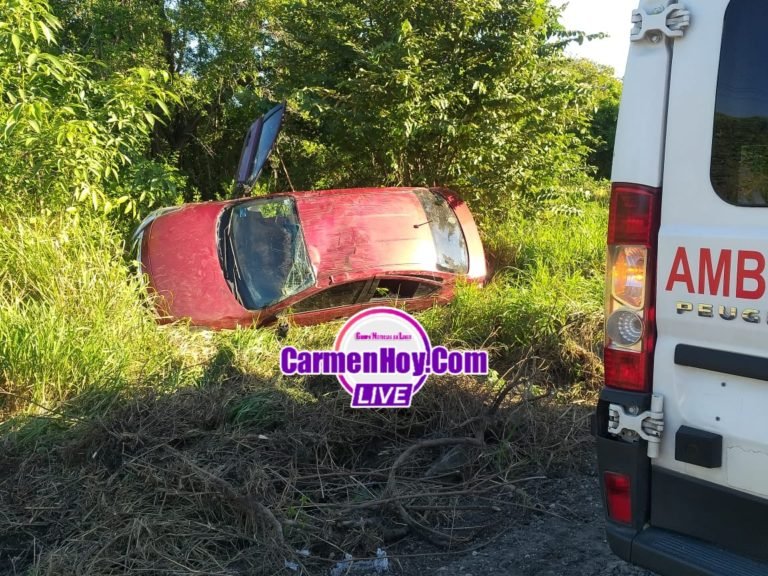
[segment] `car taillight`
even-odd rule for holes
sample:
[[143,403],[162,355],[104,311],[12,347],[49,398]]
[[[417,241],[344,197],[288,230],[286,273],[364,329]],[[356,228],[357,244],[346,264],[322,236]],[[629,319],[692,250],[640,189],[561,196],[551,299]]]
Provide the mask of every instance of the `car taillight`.
[[656,336],[655,327],[655,276],[656,250],[660,213],[660,190],[637,185],[623,184],[613,184],[609,215],[604,364],[606,386],[642,392],[650,391],[652,359]]
[[604,482],[608,516],[613,520],[621,523],[630,524],[632,520],[631,487],[631,480],[629,476],[610,472],[604,473]]

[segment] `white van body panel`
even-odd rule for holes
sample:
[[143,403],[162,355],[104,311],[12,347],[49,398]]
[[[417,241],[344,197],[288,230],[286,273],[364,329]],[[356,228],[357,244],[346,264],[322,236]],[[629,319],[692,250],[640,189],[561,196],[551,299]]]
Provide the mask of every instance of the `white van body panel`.
[[[632,42],[628,57],[617,127],[611,178],[613,182],[625,182],[657,188],[661,186],[665,136],[667,92],[671,49],[666,42],[655,44],[649,41]],[[642,0],[639,6],[650,9],[661,2]],[[629,36],[631,25],[629,17],[626,30]]]
[[[690,0],[685,6],[691,10],[692,22],[683,40],[675,43],[669,92],[667,125],[657,270],[657,339],[654,363],[653,391],[664,396],[665,432],[659,457],[652,465],[762,497],[768,497],[768,382],[675,365],[675,348],[681,344],[768,358],[768,302],[735,297],[736,255],[741,249],[768,254],[768,208],[736,206],[724,201],[715,191],[710,176],[715,109],[723,23],[729,0]],[[675,460],[675,434],[682,424],[723,436],[723,467],[708,469]],[[707,281],[703,293],[699,293],[700,252],[701,248],[710,249],[715,263],[721,250],[732,250],[729,296],[725,296],[722,282],[718,294]],[[691,293],[685,282],[676,282],[667,290],[677,251],[681,247],[685,248],[695,291]],[[738,308],[738,315],[734,320],[724,320],[717,315],[719,305]],[[744,309],[759,309],[760,323],[747,323],[740,317]],[[701,317],[695,308],[700,304],[715,305],[714,317]],[[677,302],[693,303],[694,311],[677,313]],[[753,289],[757,282],[747,279],[746,287]]]
[[[768,576],[768,285],[768,37],[764,34],[768,0],[660,0],[642,3],[631,19],[635,26],[624,85],[613,164],[606,304],[605,388],[601,391],[593,421],[608,543],[617,557],[665,576]],[[643,314],[632,317],[616,305],[637,302],[645,296]]]

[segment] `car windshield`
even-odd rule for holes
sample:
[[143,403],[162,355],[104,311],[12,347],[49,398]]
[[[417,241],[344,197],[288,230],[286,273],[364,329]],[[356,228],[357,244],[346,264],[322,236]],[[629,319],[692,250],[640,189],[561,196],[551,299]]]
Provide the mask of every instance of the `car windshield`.
[[443,196],[428,190],[420,190],[416,192],[426,214],[433,238],[437,259],[436,266],[438,270],[459,274],[466,274],[468,270],[468,253],[465,239],[457,217]]
[[222,260],[225,275],[236,297],[247,310],[259,310],[279,302],[296,294],[314,284],[314,276],[297,216],[293,199],[286,197],[251,201],[239,203],[228,209],[222,218],[221,241],[223,245]]

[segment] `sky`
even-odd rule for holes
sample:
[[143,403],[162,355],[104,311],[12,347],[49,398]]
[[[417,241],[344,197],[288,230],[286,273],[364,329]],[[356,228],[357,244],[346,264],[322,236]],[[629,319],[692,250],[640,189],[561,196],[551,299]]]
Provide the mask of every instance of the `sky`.
[[[639,6],[639,0],[568,0],[568,6],[560,19],[565,28],[592,33],[603,32],[609,34],[609,38],[587,42],[582,45],[574,44],[567,50],[571,54],[587,58],[613,67],[618,77],[623,77],[629,46],[629,34],[631,27],[631,12]],[[555,0],[554,4],[565,4],[566,0]]]

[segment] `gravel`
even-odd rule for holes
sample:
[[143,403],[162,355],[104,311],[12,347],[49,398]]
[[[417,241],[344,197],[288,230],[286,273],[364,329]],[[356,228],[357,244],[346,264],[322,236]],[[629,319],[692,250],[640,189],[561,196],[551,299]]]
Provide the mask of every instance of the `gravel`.
[[541,502],[547,502],[547,513],[533,513],[524,521],[513,521],[501,536],[483,548],[458,556],[444,555],[422,558],[403,558],[399,565],[402,576],[480,576],[493,575],[516,576],[655,576],[652,572],[628,564],[620,560],[610,551],[605,537],[603,513],[597,478],[593,476],[578,475],[566,478],[542,481],[536,488],[535,498]]

